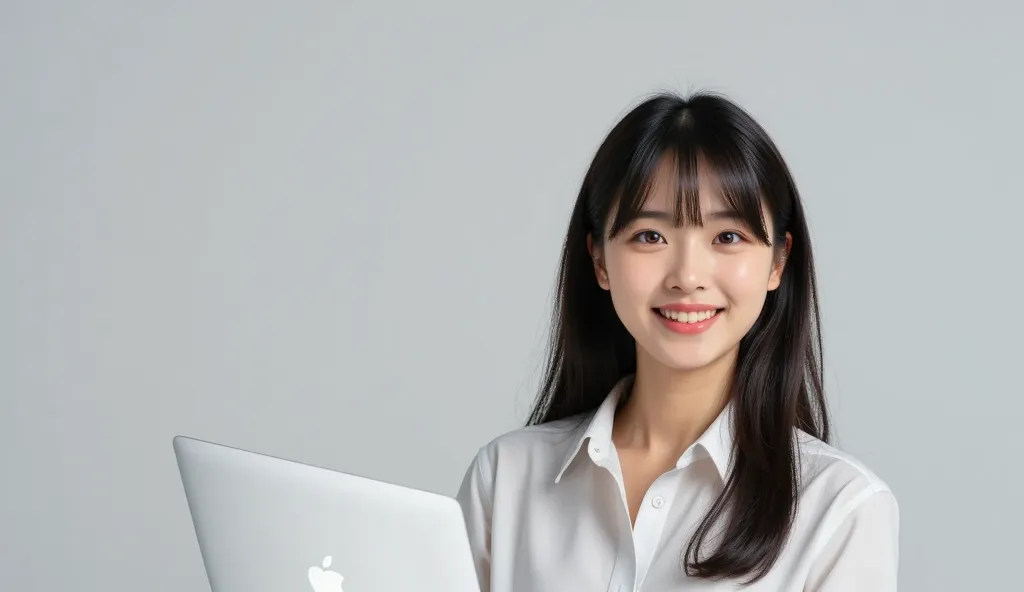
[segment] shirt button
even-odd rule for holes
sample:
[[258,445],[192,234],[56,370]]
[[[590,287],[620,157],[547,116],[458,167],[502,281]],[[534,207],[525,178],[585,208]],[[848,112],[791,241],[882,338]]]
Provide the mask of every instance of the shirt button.
[[664,503],[664,498],[660,496],[655,496],[652,500],[652,504],[654,508],[659,508],[663,507]]

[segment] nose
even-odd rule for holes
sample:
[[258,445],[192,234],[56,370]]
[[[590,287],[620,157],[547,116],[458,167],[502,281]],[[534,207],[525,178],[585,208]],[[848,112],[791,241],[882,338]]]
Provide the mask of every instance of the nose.
[[671,291],[682,292],[687,294],[706,289],[710,270],[711,258],[707,250],[701,246],[699,240],[677,241],[669,271],[665,277],[666,287]]

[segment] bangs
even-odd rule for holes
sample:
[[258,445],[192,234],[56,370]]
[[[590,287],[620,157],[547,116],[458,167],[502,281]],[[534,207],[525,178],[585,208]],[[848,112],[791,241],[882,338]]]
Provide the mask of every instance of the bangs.
[[756,151],[751,150],[737,128],[726,125],[698,125],[694,118],[684,112],[646,129],[650,132],[633,138],[638,141],[627,153],[633,156],[620,164],[621,181],[614,185],[614,198],[605,212],[614,215],[607,237],[613,238],[638,218],[653,194],[661,175],[670,180],[673,199],[673,223],[677,226],[689,225],[703,226],[699,189],[703,180],[707,186],[716,189],[724,202],[725,213],[742,221],[761,243],[771,246],[772,241],[767,230],[762,199],[770,199],[770,192],[764,185],[763,167],[756,160]]

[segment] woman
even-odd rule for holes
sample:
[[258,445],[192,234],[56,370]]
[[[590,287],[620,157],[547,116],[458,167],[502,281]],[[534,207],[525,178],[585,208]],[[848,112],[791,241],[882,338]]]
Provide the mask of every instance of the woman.
[[847,592],[896,590],[898,557],[898,507],[889,487],[856,459],[828,445],[829,427],[822,383],[821,341],[813,259],[803,207],[786,163],[764,129],[742,109],[721,96],[659,94],[637,106],[614,127],[596,153],[575,204],[564,244],[547,375],[527,426],[498,438],[479,451],[459,491],[482,589],[486,592],[724,590]]

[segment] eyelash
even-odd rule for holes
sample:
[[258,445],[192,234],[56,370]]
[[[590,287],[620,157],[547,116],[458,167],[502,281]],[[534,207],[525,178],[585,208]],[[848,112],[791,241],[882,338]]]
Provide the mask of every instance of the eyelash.
[[725,235],[734,235],[736,238],[736,242],[732,243],[723,243],[726,244],[737,244],[745,239],[743,237],[740,233],[733,231],[726,231],[719,234],[716,239]]
[[[633,242],[638,242],[641,244],[656,244],[657,240],[652,243],[646,242],[640,239],[645,236],[651,235],[655,235],[659,238],[664,238],[659,232],[651,230],[646,230],[638,233],[632,238]],[[724,235],[732,235],[736,237],[736,242],[731,242],[721,243],[719,244],[733,245],[741,242],[745,239],[739,232],[731,231],[725,231],[716,236],[716,241]]]
[[[639,242],[642,244],[652,244],[638,239],[647,235],[655,235],[661,239],[662,235],[656,231],[650,230],[646,230],[638,233],[633,237],[633,242]],[[658,242],[657,240],[653,242]]]

